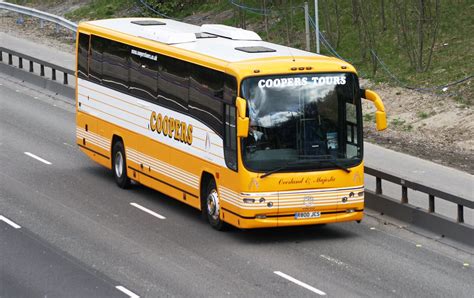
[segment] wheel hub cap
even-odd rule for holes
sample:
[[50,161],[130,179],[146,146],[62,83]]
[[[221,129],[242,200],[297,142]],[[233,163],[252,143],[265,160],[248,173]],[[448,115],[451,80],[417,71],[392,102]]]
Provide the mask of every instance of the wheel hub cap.
[[123,169],[123,156],[121,152],[120,151],[116,153],[115,160],[115,172],[117,177],[122,177]]
[[207,200],[207,204],[208,214],[215,220],[217,220],[219,217],[220,208],[219,205],[219,200],[217,192],[214,189],[208,196]]

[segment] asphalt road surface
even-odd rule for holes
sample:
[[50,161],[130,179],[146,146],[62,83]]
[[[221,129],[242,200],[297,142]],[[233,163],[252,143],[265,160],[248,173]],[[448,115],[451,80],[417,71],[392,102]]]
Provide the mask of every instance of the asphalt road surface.
[[[370,143],[365,142],[364,146],[365,156],[365,164],[367,165],[410,181],[417,182],[450,193],[457,195],[469,200],[474,200],[474,176],[464,172],[405,154],[393,151]],[[70,53],[63,52],[51,47],[39,44],[25,39],[0,32],[0,44],[8,45],[8,48],[69,69],[75,69],[75,55]],[[443,215],[454,220],[457,218],[457,205],[440,199],[436,199],[436,213]],[[417,192],[408,189],[409,204],[428,210],[428,196],[424,193]],[[383,193],[391,197],[396,198],[401,196],[401,187],[385,181],[383,183]],[[474,225],[474,211],[465,207],[464,214],[464,219],[467,224]],[[368,189],[375,190],[375,181],[374,177],[366,175],[365,184]],[[75,86],[75,81],[70,79],[69,82],[71,86]],[[46,70],[46,77],[51,78],[50,71]],[[36,67],[34,72],[39,73],[39,67]],[[4,61],[7,61],[7,56],[4,52]]]
[[348,223],[311,227],[243,231],[235,229],[218,233],[200,219],[199,212],[150,189],[137,185],[128,190],[118,189],[109,171],[92,162],[75,147],[75,109],[70,103],[52,98],[47,94],[20,85],[10,79],[0,76],[0,297],[65,297],[140,296],[147,297],[170,296],[214,297],[231,296],[370,296],[471,297],[474,292],[473,251],[456,248],[410,232],[370,215],[360,224]]

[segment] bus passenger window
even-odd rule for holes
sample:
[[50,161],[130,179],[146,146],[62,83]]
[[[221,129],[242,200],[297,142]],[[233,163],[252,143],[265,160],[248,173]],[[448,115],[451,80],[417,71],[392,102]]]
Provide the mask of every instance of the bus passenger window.
[[82,79],[87,79],[89,75],[88,55],[89,51],[90,36],[82,33],[79,34],[78,51],[78,64],[77,68],[78,72],[78,77]]
[[162,55],[159,55],[158,60],[159,66],[158,89],[158,100],[161,105],[179,112],[187,112],[188,108],[189,77],[189,63],[173,58]]
[[102,67],[103,83],[109,87],[123,92],[128,92],[128,88],[129,84],[128,79],[128,59],[130,51],[128,46],[124,44],[108,40],[103,40],[104,44],[102,57],[103,59]]
[[91,81],[101,84],[102,82],[102,66],[103,54],[102,56],[103,48],[103,39],[96,36],[92,36],[91,40],[91,44],[89,60],[89,77]]
[[130,63],[130,93],[151,102],[157,103],[158,75],[158,54],[141,49],[131,49]]
[[224,87],[224,73],[193,64],[191,68],[191,76],[189,92],[189,113],[205,124],[220,136],[223,137],[223,125],[224,111],[222,99],[223,99]]

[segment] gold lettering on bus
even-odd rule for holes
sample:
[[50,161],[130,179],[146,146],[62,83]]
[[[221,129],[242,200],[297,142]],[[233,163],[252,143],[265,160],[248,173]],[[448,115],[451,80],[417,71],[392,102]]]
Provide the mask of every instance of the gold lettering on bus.
[[336,178],[334,176],[326,177],[324,176],[320,177],[322,176],[314,178],[315,177],[297,178],[281,178],[278,183],[281,185],[288,185],[309,184],[321,184],[323,185],[327,183],[335,182]]
[[191,145],[193,140],[193,135],[192,137],[193,130],[193,126],[182,121],[181,120],[166,116],[167,115],[163,116],[161,113],[157,113],[153,111],[150,116],[150,127],[151,131],[155,131],[159,134],[173,138],[177,141]]
[[157,130],[156,129],[157,124],[156,121],[157,120],[156,117],[156,113],[153,111],[150,118],[150,129],[153,131]]

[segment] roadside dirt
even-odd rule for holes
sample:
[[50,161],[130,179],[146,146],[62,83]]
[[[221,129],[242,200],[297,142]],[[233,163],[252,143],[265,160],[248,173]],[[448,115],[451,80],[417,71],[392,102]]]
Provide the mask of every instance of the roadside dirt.
[[[362,80],[363,87],[372,89],[379,93],[384,102],[387,113],[388,129],[381,132],[375,131],[374,108],[370,103],[364,102],[363,106],[364,114],[364,131],[366,140],[400,152],[405,153],[462,170],[474,174],[474,112],[471,106],[457,102],[448,95],[438,95],[427,93],[422,93],[398,87],[393,87],[386,84],[373,84],[367,80]],[[472,88],[472,82],[465,83]]]
[[[376,91],[383,98],[388,117],[388,129],[379,133],[375,129],[373,106],[365,101],[363,105],[365,137],[367,141],[398,151],[452,167],[474,174],[474,114],[471,100],[459,100],[460,96],[456,97],[457,101],[449,95],[449,91],[442,95],[423,93],[385,84],[375,84],[366,80],[362,80],[361,85],[366,88],[370,88]],[[62,29],[56,32],[56,26],[45,23],[44,29],[40,28],[39,21],[25,17],[22,22],[18,20],[18,15],[2,12],[0,16],[0,31],[44,44],[65,52],[74,53],[74,43],[73,34]],[[188,17],[185,21],[196,24],[209,23],[217,23],[230,17],[233,12],[227,11],[214,16],[210,14],[195,14]],[[79,1],[70,0],[57,7],[41,7],[46,11],[61,15],[69,11],[70,7],[80,5]],[[472,90],[474,82],[472,80],[464,83],[466,89]]]

